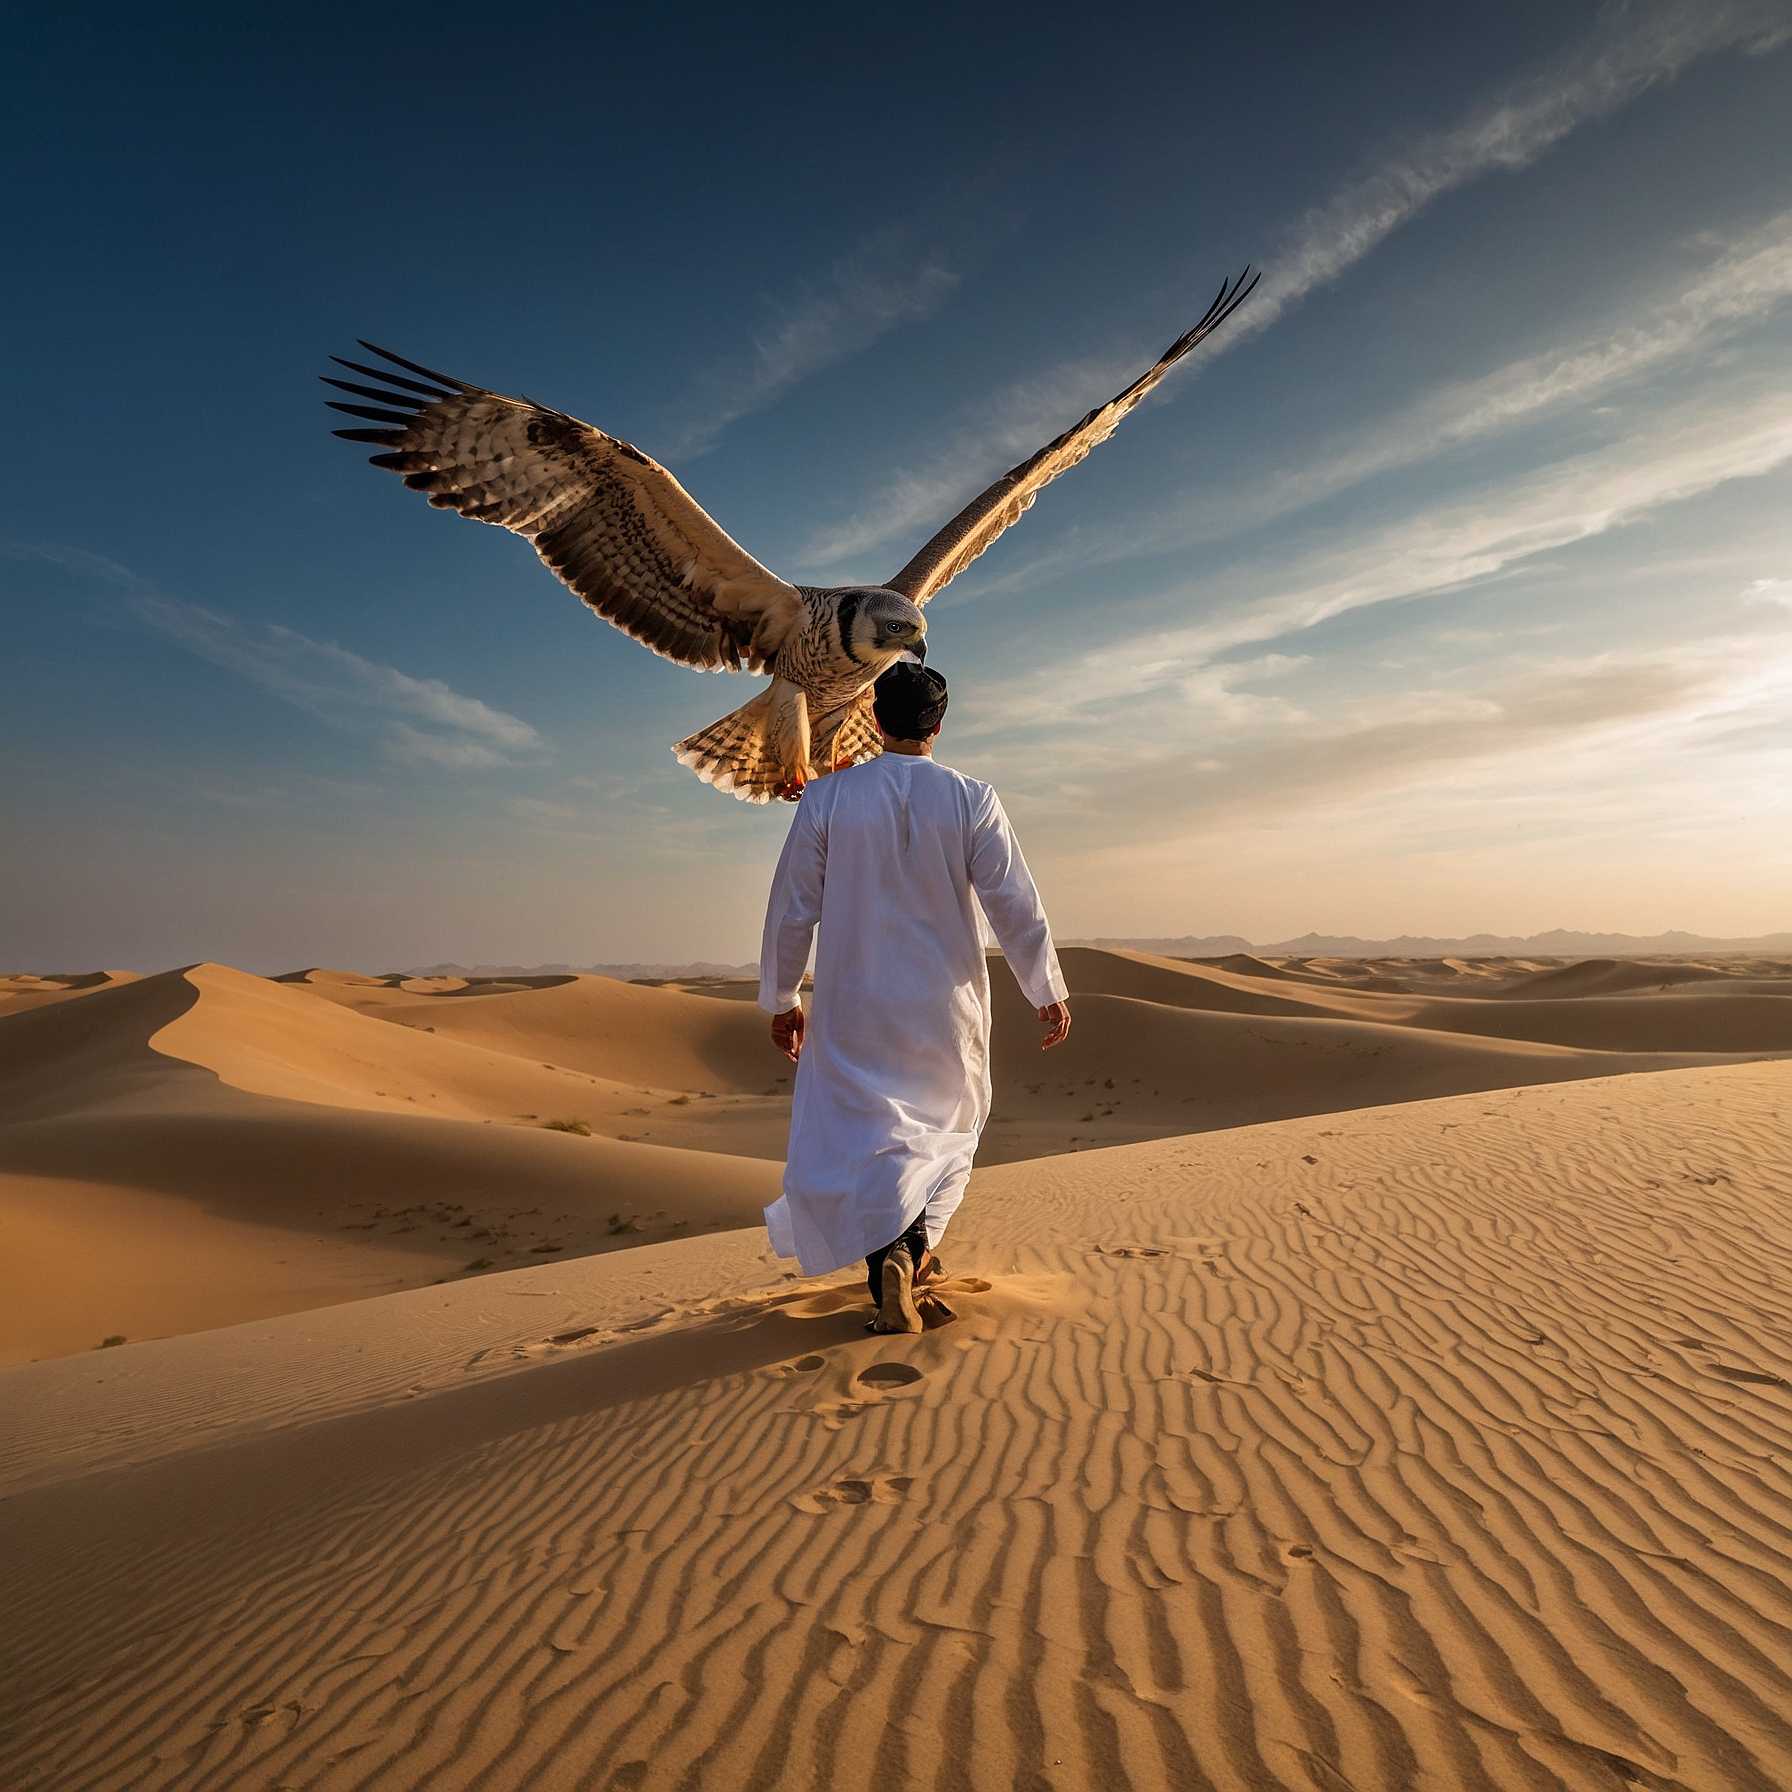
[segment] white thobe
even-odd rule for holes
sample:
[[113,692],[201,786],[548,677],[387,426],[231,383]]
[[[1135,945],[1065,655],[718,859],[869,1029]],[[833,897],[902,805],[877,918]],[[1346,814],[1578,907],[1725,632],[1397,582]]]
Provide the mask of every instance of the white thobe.
[[861,766],[838,771],[805,787],[774,878],[762,941],[760,1006],[775,1015],[795,1006],[818,926],[813,999],[797,1075],[783,1198],[765,1210],[773,1249],[812,1275],[836,1270],[890,1244],[925,1213],[928,1242],[936,1245],[961,1198],[990,1105],[990,991],[978,904],[1030,1004],[1043,1008],[1067,994],[1037,891],[994,790],[926,757],[887,753]]

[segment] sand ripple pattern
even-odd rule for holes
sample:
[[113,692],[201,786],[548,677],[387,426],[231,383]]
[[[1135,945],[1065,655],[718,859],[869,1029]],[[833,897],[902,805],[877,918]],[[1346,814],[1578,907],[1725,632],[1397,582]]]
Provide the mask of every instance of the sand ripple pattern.
[[1471,1096],[1015,1166],[985,1178],[951,1262],[993,1285],[959,1294],[960,1323],[913,1340],[866,1338],[847,1287],[741,1300],[684,1341],[694,1372],[639,1397],[589,1398],[609,1351],[515,1376],[511,1388],[565,1386],[564,1412],[470,1442],[454,1428],[452,1395],[408,1408],[417,1439],[400,1465],[317,1426],[302,1462],[279,1440],[9,1503],[32,1560],[9,1570],[0,1779],[14,1788],[730,1788],[1068,1788],[1488,1792],[1784,1792],[1792,1775],[1792,1071],[1766,1064]]

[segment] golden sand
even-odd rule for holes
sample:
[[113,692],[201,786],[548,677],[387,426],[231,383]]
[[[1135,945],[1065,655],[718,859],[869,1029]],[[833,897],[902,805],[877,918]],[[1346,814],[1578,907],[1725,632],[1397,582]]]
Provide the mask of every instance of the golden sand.
[[[37,1788],[1226,1788],[1777,1791],[1792,1777],[1792,1062],[1742,1060],[1792,1048],[1792,984],[1769,967],[1204,965],[1071,953],[1078,1028],[1063,1053],[1031,1053],[1027,1017],[1002,1010],[997,1117],[1051,1153],[980,1169],[945,1250],[956,1322],[914,1338],[869,1337],[855,1279],[795,1280],[746,1221],[778,1170],[739,1142],[778,1120],[777,1061],[745,1001],[585,979],[486,993],[326,979],[273,984],[218,967],[95,986],[0,1017],[0,1145],[8,1263],[52,1288],[15,1328],[15,1354],[70,1353],[1,1370],[0,1784]],[[465,1273],[467,1216],[517,1208],[495,1269]],[[135,1300],[143,1327],[187,1334],[93,1352]],[[665,1210],[652,1232],[608,1233],[626,1201]],[[387,1210],[365,1231],[323,1225],[355,1201]],[[562,1226],[564,1251],[535,1253],[535,1224]]]

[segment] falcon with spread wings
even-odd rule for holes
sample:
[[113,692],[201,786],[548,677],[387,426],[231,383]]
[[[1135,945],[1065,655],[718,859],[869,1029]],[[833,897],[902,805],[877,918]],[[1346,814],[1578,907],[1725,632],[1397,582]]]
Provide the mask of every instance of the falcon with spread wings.
[[885,585],[818,588],[791,584],[758,563],[717,526],[670,472],[626,442],[534,401],[507,397],[427,369],[368,343],[361,345],[404,374],[331,357],[338,365],[380,382],[376,387],[327,378],[358,401],[330,406],[374,425],[334,433],[383,448],[371,464],[397,473],[434,506],[508,529],[530,541],[543,562],[595,612],[656,653],[695,670],[769,672],[771,684],[745,705],[677,744],[674,754],[703,780],[752,803],[797,796],[807,780],[878,755],[882,739],[871,712],[871,685],[905,653],[925,659],[925,605],[1028,509],[1041,489],[1103,442],[1178,360],[1219,327],[1256,285],[1248,270],[1225,284],[1203,318],[1137,380],[975,497]]

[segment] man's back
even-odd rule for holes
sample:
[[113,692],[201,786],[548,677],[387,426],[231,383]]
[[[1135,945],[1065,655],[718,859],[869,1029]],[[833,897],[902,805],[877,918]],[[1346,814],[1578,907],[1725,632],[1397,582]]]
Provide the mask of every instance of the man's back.
[[816,961],[817,1000],[874,986],[881,1005],[917,1000],[936,1006],[960,986],[981,987],[986,971],[972,888],[972,863],[979,826],[987,827],[995,801],[991,789],[927,757],[888,754],[811,786],[793,826],[815,828],[826,857]]
[[[936,1242],[960,1199],[989,1106],[990,983],[978,918],[979,904],[1033,1006],[1057,1005],[1057,1038],[1068,1024],[1063,985],[1040,900],[993,789],[933,761],[927,750],[939,716],[889,718],[879,709],[887,745],[882,757],[811,784],[803,793],[773,882],[762,951],[760,1004],[788,1029],[786,1049],[799,1058],[784,1198],[766,1211],[777,1253],[799,1256],[806,1273],[821,1273],[862,1257],[875,1269],[900,1237],[895,1315],[880,1312],[879,1323],[910,1331],[920,1324],[902,1294],[905,1253]],[[814,944],[815,990],[805,1034],[798,988]],[[909,679],[925,697],[944,682],[919,668]]]

